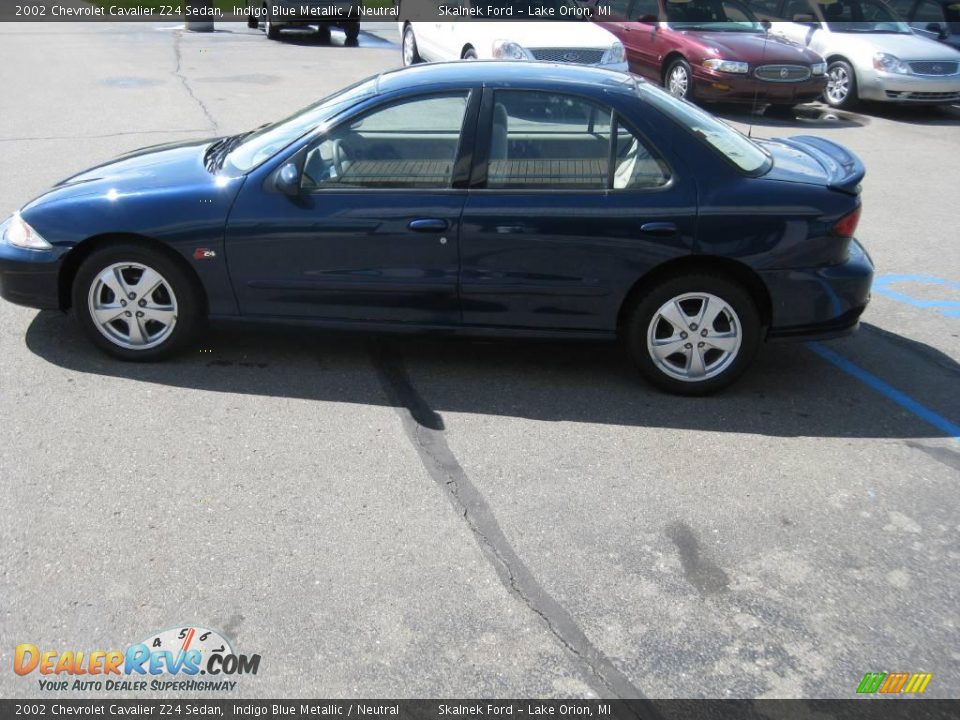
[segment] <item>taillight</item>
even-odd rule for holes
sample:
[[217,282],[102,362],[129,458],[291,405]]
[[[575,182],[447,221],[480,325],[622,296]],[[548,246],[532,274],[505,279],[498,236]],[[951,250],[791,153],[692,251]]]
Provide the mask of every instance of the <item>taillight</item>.
[[861,206],[858,205],[854,210],[840,218],[833,226],[832,231],[835,235],[845,238],[849,238],[853,237],[861,215]]

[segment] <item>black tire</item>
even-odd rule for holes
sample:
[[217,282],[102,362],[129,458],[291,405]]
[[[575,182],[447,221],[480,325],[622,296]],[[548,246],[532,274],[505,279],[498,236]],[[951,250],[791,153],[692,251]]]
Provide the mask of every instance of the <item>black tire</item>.
[[276,23],[272,22],[271,16],[266,5],[264,5],[264,11],[266,14],[265,29],[268,40],[280,40],[280,28]]
[[318,37],[319,41],[323,44],[330,44],[331,40],[331,28],[329,23],[320,23],[318,26]]
[[[91,341],[109,355],[127,361],[154,361],[168,357],[185,348],[194,340],[205,319],[203,294],[198,281],[166,254],[145,244],[124,242],[101,248],[85,259],[78,269],[72,284],[72,305],[82,329]],[[132,349],[106,337],[91,313],[90,294],[102,272],[113,265],[129,263],[145,266],[156,271],[172,292],[176,307],[175,321],[168,335],[155,345],[141,349]],[[164,302],[165,289],[161,287],[151,293],[150,302]],[[135,312],[140,305],[141,299],[122,300]],[[126,320],[119,316],[122,328]]]
[[247,24],[248,28],[253,29],[259,29],[259,21],[256,17],[252,15],[248,15]]
[[[830,62],[827,69],[828,85],[823,97],[829,106],[839,109],[850,109],[856,106],[859,101],[857,80],[855,71],[851,65],[844,60],[835,60]],[[840,93],[832,89],[838,81],[841,74],[847,79],[847,90],[844,96],[840,98]]]
[[[694,82],[692,70],[688,62],[682,58],[678,58],[671,62],[664,75],[664,87],[670,94],[690,101],[694,101]],[[681,92],[679,88],[673,88],[671,79],[677,71],[685,73],[686,81],[685,89]]]
[[[422,58],[419,53],[415,35],[412,26],[408,24],[404,29],[401,52],[403,64],[407,66],[413,65],[422,62]],[[407,51],[408,46],[410,50],[409,55]]]
[[348,46],[356,46],[359,44],[360,26],[359,21],[354,23],[348,23],[344,26],[345,38],[345,44]]
[[[628,315],[622,330],[627,349],[646,379],[661,389],[674,394],[689,396],[707,395],[719,391],[734,382],[751,363],[758,349],[762,330],[760,317],[756,304],[748,291],[736,282],[720,277],[698,273],[677,275],[652,287],[637,300]],[[686,326],[683,337],[658,313],[673,299],[699,293],[712,295],[722,301],[734,313],[719,315],[710,328],[699,328],[694,324]],[[670,367],[683,361],[684,354],[697,352],[706,369],[713,367],[701,380],[681,379],[663,369],[654,358],[647,338],[652,335],[655,340],[665,322],[685,348],[661,363]],[[709,344],[711,337],[728,339],[731,332],[739,337],[738,348],[726,355]],[[685,300],[680,303],[696,312],[697,299]],[[706,349],[699,350],[694,347],[702,342]],[[683,370],[677,367],[674,372],[682,374]]]
[[464,51],[462,59],[467,60],[477,60],[478,56],[476,50],[472,48],[468,48]]

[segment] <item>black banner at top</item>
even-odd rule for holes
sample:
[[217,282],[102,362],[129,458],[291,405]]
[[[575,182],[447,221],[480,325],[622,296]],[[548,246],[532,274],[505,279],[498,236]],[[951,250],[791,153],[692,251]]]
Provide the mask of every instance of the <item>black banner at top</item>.
[[217,699],[72,700],[68,699],[0,700],[0,718],[285,718],[289,720],[345,719],[370,720],[401,718],[408,720],[792,720],[952,720],[960,716],[960,700],[941,700],[864,698],[856,700],[483,700],[398,700],[382,699],[360,700],[286,699],[267,700]]
[[[650,7],[671,8],[654,0],[646,3],[629,3],[623,0],[5,0],[0,5],[0,22],[29,21],[115,22],[120,21],[244,23],[254,20],[281,23],[435,21],[465,22],[474,21],[536,21],[581,22],[592,20],[626,22],[642,25],[671,21],[670,10],[651,15]],[[838,5],[838,0],[807,0],[809,13],[796,13],[797,5],[789,2],[791,17],[771,16],[770,3],[765,0],[742,0],[742,4],[764,22],[790,21],[811,25],[828,22],[831,27],[845,24],[844,16],[829,13],[826,8]],[[685,7],[684,17],[701,10],[714,18],[710,23],[712,30],[725,23],[715,18],[717,0],[666,0]],[[881,18],[909,32],[898,13],[887,4],[888,11]],[[741,21],[727,23],[731,26],[743,26]],[[641,4],[646,8],[632,12]]]

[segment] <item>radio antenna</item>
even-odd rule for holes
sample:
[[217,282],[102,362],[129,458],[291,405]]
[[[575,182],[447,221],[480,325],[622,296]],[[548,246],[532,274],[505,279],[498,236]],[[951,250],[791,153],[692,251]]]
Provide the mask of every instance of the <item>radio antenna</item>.
[[[759,80],[756,76],[756,67],[754,73],[755,88],[753,101],[751,111],[750,123],[748,127],[748,138],[752,139],[753,118],[756,113],[759,88],[757,84]],[[763,66],[765,60],[765,56],[769,37],[770,27],[764,26],[764,35],[760,62],[757,67]]]

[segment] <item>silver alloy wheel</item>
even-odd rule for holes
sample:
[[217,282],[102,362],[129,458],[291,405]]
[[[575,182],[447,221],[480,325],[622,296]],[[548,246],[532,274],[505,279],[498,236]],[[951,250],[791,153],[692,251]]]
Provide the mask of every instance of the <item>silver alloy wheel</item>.
[[686,69],[683,65],[678,64],[671,69],[668,80],[668,89],[671,95],[682,98],[686,97],[689,85],[689,78]]
[[648,327],[647,338],[648,351],[656,367],[670,377],[687,382],[701,382],[715,377],[730,367],[737,358],[742,343],[742,328],[736,312],[725,300],[708,293],[687,293],[673,298],[662,305],[654,315]]
[[826,93],[829,101],[834,104],[840,104],[845,101],[850,90],[850,78],[845,68],[839,64],[829,69]]
[[405,67],[414,64],[415,54],[415,40],[412,28],[408,26],[404,33],[402,41],[403,60]]
[[124,262],[113,264],[103,269],[92,282],[88,294],[88,308],[95,326],[108,340],[122,348],[130,350],[144,350],[155,347],[168,339],[176,325],[178,313],[177,299],[169,282],[153,268],[137,262]]

